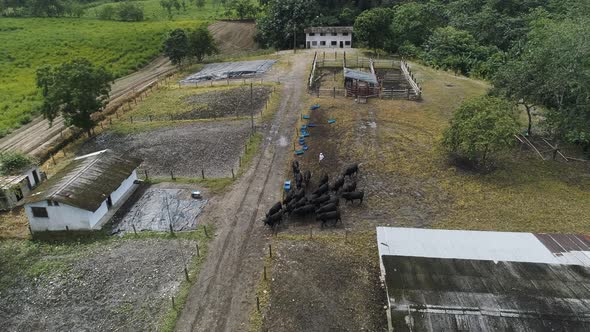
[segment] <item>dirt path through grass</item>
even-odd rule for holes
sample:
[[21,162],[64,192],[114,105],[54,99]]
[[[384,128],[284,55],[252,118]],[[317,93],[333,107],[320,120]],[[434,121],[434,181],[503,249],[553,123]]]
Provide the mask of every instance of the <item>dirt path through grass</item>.
[[265,129],[260,155],[253,161],[253,165],[239,181],[234,185],[232,190],[220,198],[212,201],[210,206],[202,216],[201,222],[215,224],[217,231],[215,238],[211,243],[207,261],[203,267],[197,280],[191,291],[183,312],[177,324],[177,331],[243,331],[247,329],[249,313],[255,304],[255,290],[267,248],[268,238],[270,234],[261,221],[267,208],[280,199],[281,184],[284,179],[286,162],[291,152],[290,143],[291,135],[299,114],[303,107],[302,101],[305,88],[304,82],[310,57],[310,53],[302,53],[292,57],[292,69],[282,79],[283,98],[278,111],[270,126]]

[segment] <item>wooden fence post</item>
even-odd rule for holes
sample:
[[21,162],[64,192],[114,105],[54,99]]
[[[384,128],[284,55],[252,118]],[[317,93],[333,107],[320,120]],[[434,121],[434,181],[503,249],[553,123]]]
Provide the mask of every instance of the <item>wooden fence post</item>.
[[201,174],[202,172],[202,179],[205,179],[204,170],[203,168]]
[[269,246],[269,257],[272,258],[272,247],[270,243]]

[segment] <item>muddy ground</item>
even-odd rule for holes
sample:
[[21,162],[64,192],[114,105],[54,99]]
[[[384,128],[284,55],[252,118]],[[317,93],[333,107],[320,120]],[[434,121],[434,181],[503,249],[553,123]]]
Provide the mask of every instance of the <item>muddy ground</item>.
[[184,259],[191,259],[196,242],[187,240],[143,239],[137,240],[127,239],[97,244],[88,250],[84,248],[61,256],[46,256],[41,259],[49,264],[55,260],[66,261],[66,268],[62,271],[55,268],[48,269],[48,273],[31,280],[24,275],[15,280],[16,284],[6,289],[0,288],[0,325],[4,331],[155,331],[159,320],[170,306],[170,297],[175,294],[184,276]]
[[170,176],[170,170],[177,177],[199,177],[203,168],[206,177],[231,177],[231,169],[237,170],[238,162],[251,131],[251,125],[249,120],[237,120],[233,121],[181,123],[144,132],[125,134],[119,134],[111,131],[103,133],[84,143],[80,149],[79,154],[84,154],[104,149],[112,149],[130,156],[140,158],[144,160],[142,168],[148,171],[148,176]]
[[[328,239],[310,240],[306,239],[277,241],[274,252],[272,272],[272,286],[270,298],[270,308],[264,320],[262,331],[387,331],[387,326],[385,311],[383,307],[386,303],[385,293],[381,286],[377,259],[371,255],[372,251],[360,253],[364,248],[344,243],[344,237]],[[367,260],[366,254],[370,255],[371,260]]]
[[249,85],[231,89],[225,89],[197,94],[184,98],[183,102],[188,105],[191,110],[181,114],[173,116],[176,120],[182,120],[229,117],[251,116],[253,111],[256,116],[264,106],[269,96],[272,91],[272,87],[266,86],[256,86],[252,88],[252,99]]

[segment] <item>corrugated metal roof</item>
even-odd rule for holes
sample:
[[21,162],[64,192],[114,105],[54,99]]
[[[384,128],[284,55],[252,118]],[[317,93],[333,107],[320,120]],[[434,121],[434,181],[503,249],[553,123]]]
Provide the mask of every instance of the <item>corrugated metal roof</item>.
[[377,227],[377,238],[382,271],[386,284],[393,330],[430,331],[448,331],[463,330],[489,331],[590,330],[590,237],[578,235],[518,233],[514,232],[493,232]]
[[427,257],[468,259],[502,261],[526,262],[579,265],[590,266],[590,241],[586,236],[555,234],[534,234],[530,233],[448,230],[384,227],[377,227],[377,238],[380,255],[393,255]]
[[121,184],[141,163],[140,159],[125,157],[110,150],[104,150],[77,158],[34,190],[26,199],[26,204],[46,200],[52,200],[90,211],[96,211],[109,195],[118,188]]
[[383,256],[383,263],[386,269],[386,282],[390,306],[393,331],[586,331],[590,330],[590,268],[576,266],[518,262],[494,262],[487,260],[450,259],[400,256]]
[[0,189],[5,190],[10,189],[19,184],[28,176],[25,174],[20,174],[22,175],[4,176],[0,176]]
[[311,27],[304,29],[305,34],[306,33],[330,33],[334,32],[338,33],[347,32],[353,32],[353,27],[351,26],[328,26],[326,27]]
[[251,61],[227,62],[206,64],[200,71],[187,77],[180,81],[180,83],[187,84],[208,80],[216,80],[235,77],[250,76],[264,73],[269,70],[276,61],[277,60],[255,60]]
[[344,68],[344,74],[345,78],[348,78],[363,81],[368,83],[377,84],[377,79],[375,75],[371,73],[357,70],[355,70],[348,68]]

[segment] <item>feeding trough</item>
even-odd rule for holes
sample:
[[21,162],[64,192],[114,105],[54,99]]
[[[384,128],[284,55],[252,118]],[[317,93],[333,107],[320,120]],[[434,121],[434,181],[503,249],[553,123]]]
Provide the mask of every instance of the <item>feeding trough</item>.
[[329,119],[328,122],[328,124],[332,124],[336,122],[337,121],[333,119]]
[[306,125],[302,125],[301,128],[303,130],[307,129],[308,126]]
[[302,130],[302,136],[304,137],[308,137],[311,135],[306,131]]
[[305,119],[310,119],[310,116],[308,115],[302,115],[302,118]]
[[285,181],[284,184],[284,189],[285,191],[289,191],[291,188],[291,181],[289,180],[287,181]]
[[306,126],[311,127],[316,127],[317,125],[313,123],[310,123]]
[[304,145],[305,143],[305,142],[304,138],[299,138],[299,140],[298,140],[300,145]]
[[303,149],[304,151],[308,150],[308,146],[307,145],[303,145]]
[[300,150],[295,150],[295,154],[298,155],[302,155],[304,152],[304,150],[302,149]]
[[316,110],[320,108],[320,104],[314,104],[316,105],[312,105],[310,108],[310,110]]

